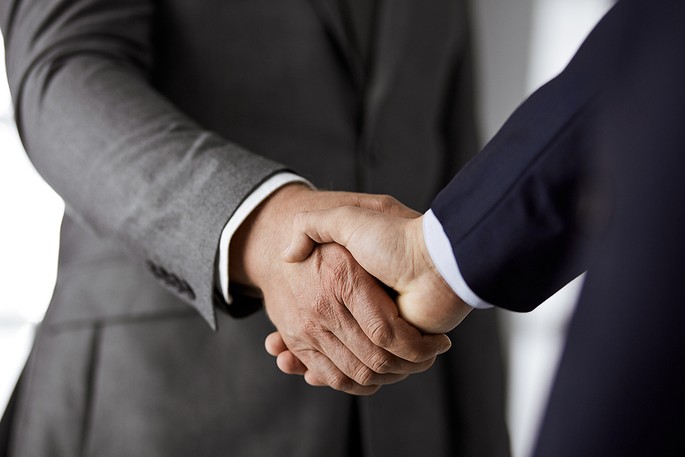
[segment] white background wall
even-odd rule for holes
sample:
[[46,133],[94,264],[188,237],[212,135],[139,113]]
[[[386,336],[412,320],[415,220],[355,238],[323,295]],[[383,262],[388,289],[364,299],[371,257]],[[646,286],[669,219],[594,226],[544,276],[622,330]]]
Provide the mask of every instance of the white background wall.
[[0,412],[4,410],[15,381],[27,357],[35,326],[41,320],[52,292],[56,275],[57,246],[63,205],[60,198],[45,184],[32,167],[24,153],[13,121],[11,103],[5,72],[3,47],[0,42]]
[[[0,185],[0,325],[0,411],[4,409],[14,383],[27,356],[35,325],[41,321],[55,282],[58,232],[64,204],[39,177],[23,153],[12,118],[11,104],[4,72],[4,56],[0,45]],[[610,0],[474,0],[477,53],[479,59],[480,107],[484,139],[490,138],[510,113],[529,93],[562,69],[582,39],[610,4]],[[527,315],[501,312],[509,372],[509,393],[508,416],[514,456],[521,457],[529,454],[562,343],[564,332],[580,283],[576,282]]]

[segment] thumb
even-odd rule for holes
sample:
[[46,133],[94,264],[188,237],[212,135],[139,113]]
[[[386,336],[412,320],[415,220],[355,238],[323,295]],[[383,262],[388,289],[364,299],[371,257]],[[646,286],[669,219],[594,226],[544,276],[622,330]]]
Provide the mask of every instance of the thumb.
[[294,263],[306,259],[311,253],[317,244],[333,242],[346,246],[350,229],[349,224],[357,213],[365,210],[355,207],[340,207],[299,213],[294,217],[291,242],[284,252],[283,257],[286,262]]
[[393,197],[388,195],[364,194],[358,194],[355,206],[382,213],[386,215],[395,217],[413,219],[421,216],[421,214],[413,209],[408,207]]
[[[283,260],[289,263],[294,263],[303,261],[312,253],[317,243],[309,237],[309,235],[300,227],[294,223],[293,232],[289,246],[283,251]],[[306,214],[304,213],[299,213],[298,216],[301,214]]]
[[289,246],[285,250],[283,255],[284,261],[292,263],[299,262],[305,260],[311,253],[314,249],[317,243],[323,243],[335,241],[329,234],[328,227],[330,223],[328,216],[330,209],[297,213],[293,221],[292,234]]

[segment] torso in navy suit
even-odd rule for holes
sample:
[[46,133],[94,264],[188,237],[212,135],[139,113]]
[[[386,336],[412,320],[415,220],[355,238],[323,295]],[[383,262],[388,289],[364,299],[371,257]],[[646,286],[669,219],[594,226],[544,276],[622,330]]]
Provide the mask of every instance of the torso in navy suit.
[[588,270],[581,298],[569,328],[567,341],[538,440],[536,456],[685,456],[685,332],[685,311],[682,286],[685,275],[685,72],[685,4],[675,0],[621,0],[593,31],[565,71],[529,98],[511,117],[485,149],[442,191],[431,206],[448,234],[463,277],[477,295],[495,305],[519,311],[531,309],[581,271]]

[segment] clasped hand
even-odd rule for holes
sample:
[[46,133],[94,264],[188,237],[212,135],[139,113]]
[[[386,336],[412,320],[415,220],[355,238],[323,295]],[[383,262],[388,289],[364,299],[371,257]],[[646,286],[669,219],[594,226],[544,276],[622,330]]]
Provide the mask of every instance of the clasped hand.
[[[430,258],[423,240],[422,217],[390,197],[355,194],[346,194],[356,196],[353,203],[297,213],[292,222],[292,238],[281,256],[293,269],[302,268],[310,261],[320,269],[315,276],[304,276],[302,285],[318,284],[323,290],[337,290],[342,293],[331,300],[324,295],[312,303],[296,289],[291,289],[292,303],[298,303],[304,313],[299,325],[278,325],[294,314],[291,310],[277,316],[266,303],[268,313],[278,330],[267,337],[265,345],[268,352],[277,357],[278,367],[285,373],[303,375],[310,385],[326,386],[356,394],[374,393],[381,385],[399,381],[411,373],[422,371],[432,366],[436,355],[448,349],[442,334],[458,325],[472,308],[462,302],[440,275]],[[398,294],[394,302],[379,285],[378,281]],[[307,320],[307,310],[314,309],[315,320]],[[307,339],[297,337],[306,333]],[[328,281],[334,277],[335,285]]]
[[305,210],[321,210],[349,206],[360,207],[407,219],[418,217],[416,213],[388,197],[336,192],[319,192],[300,185],[289,185],[278,191],[250,215],[233,237],[230,249],[230,279],[260,290],[263,295],[265,310],[278,331],[267,338],[267,351],[276,356],[279,368],[286,373],[303,375],[309,384],[330,387],[354,394],[365,395],[374,393],[383,385],[400,381],[410,374],[423,371],[431,367],[437,355],[449,349],[451,343],[445,335],[422,332],[401,317],[397,306],[379,281],[362,268],[349,251],[340,245],[332,243],[319,246],[303,243],[287,261],[282,254],[292,240],[291,229],[296,229],[311,221],[306,214],[295,216]]

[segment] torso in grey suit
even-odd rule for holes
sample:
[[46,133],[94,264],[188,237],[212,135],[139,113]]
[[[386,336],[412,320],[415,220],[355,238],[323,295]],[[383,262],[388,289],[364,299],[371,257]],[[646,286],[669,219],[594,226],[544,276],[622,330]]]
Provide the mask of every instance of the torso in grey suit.
[[453,333],[453,349],[428,372],[383,389],[371,398],[354,398],[331,390],[310,388],[300,378],[281,375],[261,344],[272,327],[262,311],[237,320],[251,305],[239,295],[229,308],[216,293],[215,260],[220,232],[233,211],[254,188],[279,170],[292,169],[324,188],[392,194],[416,209],[425,209],[431,198],[475,148],[466,4],[458,0],[381,1],[368,62],[353,44],[336,0],[209,0],[201,2],[182,0],[6,0],[0,10],[18,126],[31,161],[66,202],[56,291],[25,371],[13,421],[11,456],[186,456],[190,455],[297,456],[507,455],[508,451],[502,409],[502,377],[493,314],[481,313]]

